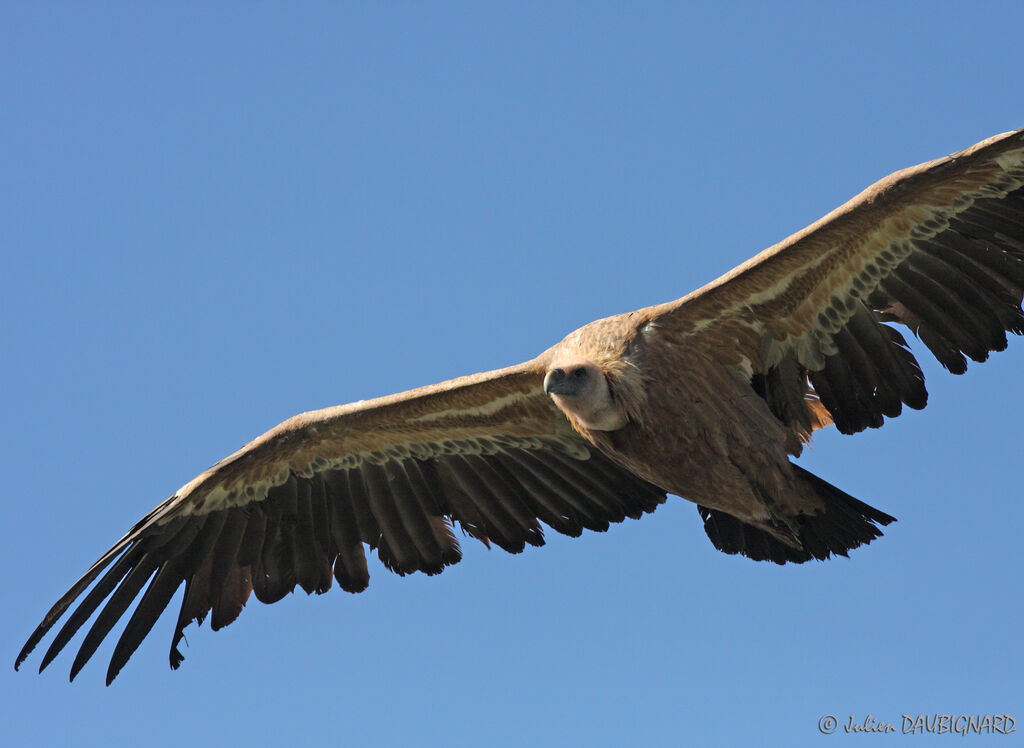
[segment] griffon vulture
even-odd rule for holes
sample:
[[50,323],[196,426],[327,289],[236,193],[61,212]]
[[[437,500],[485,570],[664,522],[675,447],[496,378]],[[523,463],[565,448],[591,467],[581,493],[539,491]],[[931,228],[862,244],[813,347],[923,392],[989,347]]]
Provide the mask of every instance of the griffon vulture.
[[172,669],[183,660],[178,647],[186,625],[211,615],[215,631],[236,619],[252,592],[263,603],[274,603],[296,588],[323,594],[335,579],[343,590],[360,593],[368,584],[367,545],[391,572],[436,574],[462,558],[455,529],[512,553],[544,543],[542,523],[571,537],[653,511],[671,493],[694,502],[716,549],[778,564],[839,556],[878,537],[892,518],[791,463],[816,429],[830,425],[852,434],[927,403],[923,374],[895,322],[904,325],[955,375],[1007,346],[1007,332],[1024,333],[1024,129],[990,138],[953,155],[891,174],[815,223],[686,297],[584,325],[530,362],[389,396],[295,415],[188,482],[131,528],[51,608],[17,657],[16,668],[64,613],[71,613],[41,660],[42,671],[99,608],[70,669],[73,679],[135,599],[142,595],[116,645],[105,679],[113,680],[182,584],[186,587],[169,649]]

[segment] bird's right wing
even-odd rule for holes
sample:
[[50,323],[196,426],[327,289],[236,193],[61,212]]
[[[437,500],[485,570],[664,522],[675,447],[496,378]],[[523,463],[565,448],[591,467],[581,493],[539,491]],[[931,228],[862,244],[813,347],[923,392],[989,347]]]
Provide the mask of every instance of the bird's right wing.
[[462,558],[452,522],[469,535],[513,553],[544,542],[539,520],[570,537],[652,511],[665,500],[665,492],[613,464],[575,432],[542,389],[543,365],[535,362],[467,377],[378,399],[301,414],[281,424],[199,475],[137,523],[52,607],[19,654],[16,667],[91,584],[96,583],[70,615],[42,659],[41,671],[104,602],[72,665],[72,679],[140,593],[141,598],[115,648],[107,674],[108,685],[141,642],[183,582],[185,593],[173,636],[170,658],[173,668],[183,660],[178,648],[185,625],[211,614],[214,630],[235,621],[251,592],[265,604],[279,600],[299,585],[308,593],[327,591],[334,579],[348,592],[361,592],[369,581],[364,545],[375,548],[386,568],[403,575],[417,570],[434,575]]

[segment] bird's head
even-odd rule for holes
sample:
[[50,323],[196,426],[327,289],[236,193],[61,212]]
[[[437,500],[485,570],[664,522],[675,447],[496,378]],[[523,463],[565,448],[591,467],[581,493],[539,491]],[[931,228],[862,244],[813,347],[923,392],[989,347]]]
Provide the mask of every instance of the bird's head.
[[618,430],[629,421],[625,410],[615,397],[606,375],[598,365],[584,358],[554,362],[547,370],[544,379],[544,391],[551,396],[556,405],[574,421],[586,429],[600,431]]

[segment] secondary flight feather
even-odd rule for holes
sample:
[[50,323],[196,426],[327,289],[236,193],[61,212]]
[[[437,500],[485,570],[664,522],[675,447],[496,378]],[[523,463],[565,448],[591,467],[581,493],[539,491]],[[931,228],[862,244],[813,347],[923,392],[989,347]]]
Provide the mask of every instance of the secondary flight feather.
[[993,137],[955,154],[892,174],[815,223],[682,299],[590,323],[526,363],[385,397],[298,415],[264,434],[186,484],[132,527],[51,608],[17,657],[16,669],[57,622],[67,617],[41,660],[43,670],[95,614],[71,667],[73,679],[137,598],[108,665],[107,684],[113,680],[183,584],[185,591],[172,636],[170,664],[177,669],[184,628],[210,615],[213,630],[235,621],[250,596],[271,604],[296,588],[323,594],[334,582],[350,593],[369,585],[368,547],[391,572],[436,574],[462,558],[456,530],[512,553],[544,544],[543,525],[572,537],[654,511],[671,493],[695,502],[710,541],[721,551],[781,563],[830,558],[872,541],[894,519],[791,463],[815,430],[834,424],[842,433],[854,433],[927,403],[923,374],[897,325],[912,331],[945,368],[957,375],[1008,345],[1006,333],[1024,333],[1024,129]]

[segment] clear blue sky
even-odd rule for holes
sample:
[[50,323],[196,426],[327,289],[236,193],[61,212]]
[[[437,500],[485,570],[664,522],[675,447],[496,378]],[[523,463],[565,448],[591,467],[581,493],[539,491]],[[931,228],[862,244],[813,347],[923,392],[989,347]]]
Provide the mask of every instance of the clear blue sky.
[[[191,628],[181,670],[166,667],[174,613],[165,615],[111,689],[102,686],[111,640],[70,687],[67,653],[39,678],[39,651],[20,674],[9,668],[19,647],[54,599],[142,514],[213,462],[293,413],[392,392],[525,360],[592,319],[679,297],[815,219],[890,171],[956,150],[1024,123],[1022,3],[783,5],[571,3],[335,3],[297,9],[290,4],[108,3],[92,5],[10,2],[0,28],[0,218],[4,513],[0,690],[6,745],[274,744],[381,745],[825,745],[854,739],[817,732],[822,714],[899,720],[902,713],[1012,713],[1024,724],[1021,441],[1024,340],[958,379],[944,373],[920,347],[931,405],[856,437],[821,432],[801,465],[900,519],[882,539],[844,559],[783,568],[720,554],[708,543],[693,505],[673,498],[653,516],[572,541],[549,531],[547,547],[511,556],[466,540],[465,560],[439,577],[393,577],[374,560],[369,592],[249,604],[239,621],[221,632]],[[929,738],[858,736],[859,740],[935,742]]]

